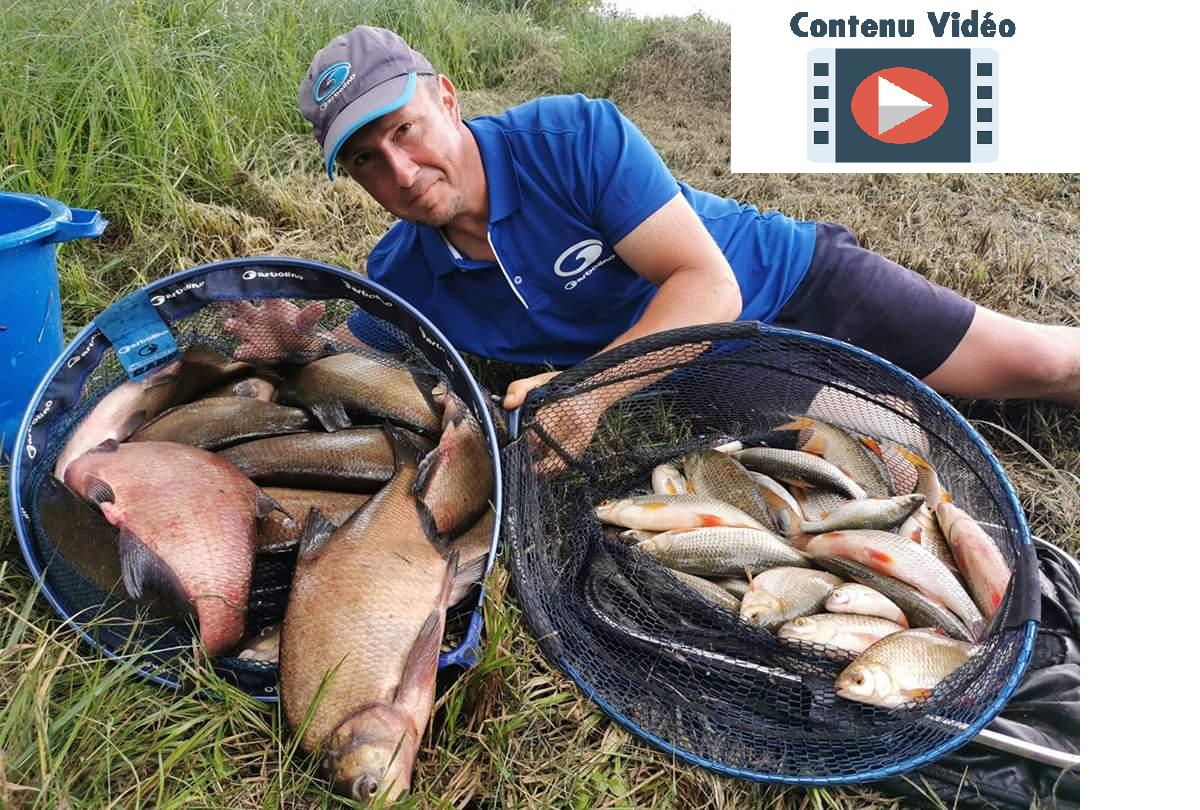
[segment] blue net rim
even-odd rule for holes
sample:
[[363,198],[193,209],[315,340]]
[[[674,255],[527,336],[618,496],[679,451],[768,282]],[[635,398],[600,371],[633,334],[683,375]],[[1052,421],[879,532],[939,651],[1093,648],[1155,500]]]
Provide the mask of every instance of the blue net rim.
[[[734,767],[701,757],[646,730],[611,704],[569,662],[558,656],[552,656],[552,661],[607,715],[636,737],[683,761],[725,776],[763,783],[811,786],[824,786],[858,784],[897,776],[933,762],[968,742],[999,714],[1012,696],[1024,675],[1031,659],[1039,625],[1037,618],[1031,618],[1018,628],[1022,635],[1018,656],[1002,688],[990,705],[969,725],[953,734],[944,742],[922,753],[885,767],[831,776],[815,776],[774,773]],[[723,339],[751,338],[758,335],[778,336],[822,345],[853,354],[884,369],[925,394],[970,440],[983,455],[999,481],[1016,523],[1016,542],[1022,551],[1033,549],[1032,537],[1014,489],[987,443],[962,415],[939,394],[911,373],[882,357],[855,345],[814,333],[752,321],[720,326]],[[672,333],[696,328],[685,327],[644,337],[592,358],[559,376],[552,384],[561,391],[574,386],[603,369],[627,359],[643,346],[647,352],[671,344]],[[518,439],[523,407],[510,414],[509,432],[514,442]],[[534,393],[527,403],[534,411],[547,396]],[[520,571],[513,571],[520,593]],[[949,727],[935,723],[949,734]]]
[[[30,430],[46,391],[67,361],[99,331],[94,319],[77,333],[39,383],[22,417],[14,442],[9,484],[11,511],[19,548],[26,565],[41,592],[57,615],[82,638],[105,657],[158,685],[179,690],[183,684],[170,674],[168,665],[138,665],[104,645],[75,620],[61,598],[45,580],[46,570],[38,556],[26,526],[25,510],[19,493],[31,462],[23,451]],[[489,406],[484,393],[460,354],[433,323],[405,300],[369,278],[336,266],[314,261],[287,257],[263,256],[228,259],[197,266],[153,281],[129,295],[148,295],[214,271],[253,266],[289,267],[331,274],[364,287],[398,305],[444,348],[452,364],[460,369],[480,412],[487,414]],[[481,581],[465,637],[455,649],[440,654],[438,668],[469,667],[475,664],[482,631],[482,610],[486,592]],[[487,443],[496,484],[493,494],[494,521],[492,541],[484,579],[494,566],[499,547],[503,509],[503,493],[499,443],[490,418],[481,421]],[[265,703],[277,703],[279,699],[276,689],[253,690],[234,684],[252,697]]]

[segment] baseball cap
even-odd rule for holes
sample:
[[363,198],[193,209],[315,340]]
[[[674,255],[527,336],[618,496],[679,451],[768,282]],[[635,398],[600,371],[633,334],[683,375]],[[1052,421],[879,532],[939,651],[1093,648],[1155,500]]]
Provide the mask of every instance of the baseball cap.
[[415,93],[418,75],[437,75],[430,62],[395,33],[378,27],[358,26],[348,33],[335,38],[315,55],[298,91],[299,106],[303,116],[313,124],[313,134],[323,150],[327,174],[332,180],[337,153],[346,140],[363,126],[407,104]]

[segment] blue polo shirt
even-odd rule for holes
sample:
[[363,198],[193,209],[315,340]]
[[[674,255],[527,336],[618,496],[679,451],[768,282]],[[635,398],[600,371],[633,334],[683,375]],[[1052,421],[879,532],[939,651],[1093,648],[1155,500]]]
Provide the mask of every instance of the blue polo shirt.
[[[740,284],[743,303],[742,320],[770,321],[797,288],[808,267],[813,252],[814,230],[812,222],[799,222],[777,212],[761,213],[751,206],[694,189],[674,178],[648,140],[611,102],[577,95],[539,98],[495,115],[465,121],[479,146],[487,182],[489,209],[488,238],[498,261],[475,261],[460,255],[439,229],[399,220],[368,255],[367,275],[395,292],[431,320],[458,349],[499,361],[567,367],[591,356],[633,325],[658,289],[626,266],[611,247],[678,193],[682,193],[725,254]],[[350,328],[363,341],[379,344],[360,317],[351,317]]]

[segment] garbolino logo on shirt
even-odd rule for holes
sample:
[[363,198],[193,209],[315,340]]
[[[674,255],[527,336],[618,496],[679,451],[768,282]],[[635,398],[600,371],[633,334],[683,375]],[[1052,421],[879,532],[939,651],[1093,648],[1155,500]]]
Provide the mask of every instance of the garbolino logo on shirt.
[[[594,270],[615,258],[615,253],[600,259],[604,249],[603,243],[596,239],[585,239],[569,247],[559,255],[554,266],[555,275],[572,279],[563,286],[567,290],[572,290],[580,283],[591,275]],[[570,262],[575,262],[575,267],[568,266]],[[564,269],[564,263],[568,264]]]

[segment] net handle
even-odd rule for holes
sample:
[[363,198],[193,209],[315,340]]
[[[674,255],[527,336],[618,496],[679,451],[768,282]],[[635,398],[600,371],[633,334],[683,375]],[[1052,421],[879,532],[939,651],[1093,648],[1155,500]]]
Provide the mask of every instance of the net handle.
[[[985,728],[968,741],[990,748],[1019,756],[1026,759],[1065,769],[1079,770],[1081,766],[1081,755],[1062,751],[1022,740],[1018,738]],[[925,724],[949,734],[960,734],[968,728],[966,724],[937,715],[932,715],[922,719]]]
[[[1081,767],[1081,756],[1070,752],[1066,752],[1022,740],[1018,738],[983,728],[971,741],[993,749],[1016,755],[1026,759],[1061,768],[1078,771]],[[1079,563],[1064,550],[1035,535],[1030,536],[1035,544],[1053,551],[1070,565],[1078,579],[1080,571]],[[926,718],[926,722],[947,732],[958,733],[967,728],[964,724],[939,716]],[[983,523],[982,525],[999,527],[994,524]]]

